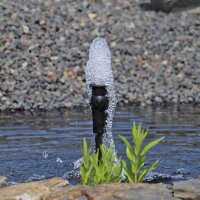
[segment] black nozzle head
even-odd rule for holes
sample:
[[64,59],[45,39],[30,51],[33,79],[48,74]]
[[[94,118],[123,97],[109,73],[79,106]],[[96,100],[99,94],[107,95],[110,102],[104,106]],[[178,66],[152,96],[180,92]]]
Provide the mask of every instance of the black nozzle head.
[[107,92],[106,87],[104,86],[90,86],[92,87],[92,91],[91,104],[93,116],[93,132],[97,134],[101,134],[105,132],[105,127],[107,118],[107,114],[106,111],[108,108],[108,97],[106,96]]
[[107,92],[106,89],[106,87],[104,86],[91,86],[92,88],[92,96],[105,96]]

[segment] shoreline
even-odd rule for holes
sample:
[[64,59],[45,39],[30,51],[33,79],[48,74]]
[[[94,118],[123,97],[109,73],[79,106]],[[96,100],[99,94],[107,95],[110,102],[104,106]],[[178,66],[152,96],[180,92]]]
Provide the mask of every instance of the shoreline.
[[98,200],[115,199],[139,200],[142,199],[147,200],[152,199],[175,200],[188,200],[186,199],[196,200],[200,198],[200,194],[199,190],[200,184],[200,178],[195,179],[191,179],[184,181],[175,182],[171,185],[161,184],[163,183],[153,184],[144,184],[146,183],[130,184],[125,183],[117,184],[101,184],[95,187],[78,185],[74,186],[70,185],[69,181],[59,178],[53,178],[45,180],[26,183],[5,187],[5,177],[0,177],[2,181],[0,184],[0,192],[1,200],[12,199],[36,199],[61,200],[66,198],[70,200],[83,199],[85,200],[90,199]]

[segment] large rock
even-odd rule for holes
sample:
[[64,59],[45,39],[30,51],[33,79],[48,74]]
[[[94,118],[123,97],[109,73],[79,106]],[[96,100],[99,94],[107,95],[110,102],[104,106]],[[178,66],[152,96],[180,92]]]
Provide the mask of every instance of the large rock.
[[46,180],[28,183],[25,183],[7,187],[0,190],[0,199],[3,200],[30,200],[39,200],[47,196],[52,193],[55,193],[62,190],[64,187],[66,191],[69,186],[69,182],[60,178],[54,178],[52,179]]
[[175,200],[172,196],[172,190],[168,189],[166,185],[162,184],[103,184],[96,187],[84,186],[77,186],[71,187],[68,183],[68,181],[58,178],[54,178],[52,179],[46,180],[20,184],[1,189],[0,194],[1,200],[29,200],[27,199],[35,200],[39,200],[43,199],[48,200],[62,200],[67,198],[69,200],[74,200],[78,199],[82,200],[89,199],[99,200],[114,199],[139,200],[143,199],[144,200]]
[[[68,192],[67,200],[71,200],[80,199],[103,200],[115,200],[119,199],[130,200],[173,200],[175,199],[172,197],[172,191],[169,190],[166,185],[162,184],[110,184],[104,185],[105,184],[94,187],[87,187],[79,186],[72,189]],[[57,199],[59,198],[54,198]]]
[[174,192],[174,196],[183,200],[200,200],[200,178],[196,179],[193,179],[186,181],[175,182],[173,188]]
[[170,12],[177,1],[178,0],[151,0],[152,5],[155,10],[158,11]]
[[200,200],[200,179],[192,179],[187,181],[175,182],[173,187],[161,183],[157,184],[129,184],[125,183],[121,184],[105,184],[99,185],[95,187],[78,185],[72,187],[67,181],[60,178],[54,178],[52,179],[15,185],[0,189],[0,200],[67,200],[117,200],[121,199],[130,200]]
[[156,11],[160,11],[169,12],[174,9],[184,8],[198,6],[196,5],[200,5],[200,1],[198,0],[151,0],[152,5]]

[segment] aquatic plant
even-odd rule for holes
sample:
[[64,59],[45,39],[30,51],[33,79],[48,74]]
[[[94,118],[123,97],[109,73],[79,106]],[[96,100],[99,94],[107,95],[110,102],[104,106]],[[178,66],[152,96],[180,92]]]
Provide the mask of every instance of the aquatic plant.
[[126,154],[130,162],[130,163],[125,162],[127,161],[122,160],[124,170],[124,174],[126,178],[127,181],[131,183],[136,183],[143,182],[144,179],[146,175],[156,168],[159,162],[159,158],[151,165],[145,169],[144,168],[145,162],[146,164],[147,154],[149,150],[150,150],[159,143],[164,140],[164,137],[162,137],[153,141],[148,144],[143,148],[144,141],[147,136],[149,129],[146,130],[142,129],[142,125],[140,124],[137,126],[135,122],[132,129],[132,134],[134,146],[132,147],[128,140],[123,136],[120,136],[120,137],[126,145]]
[[85,138],[84,137],[83,144],[82,152],[83,154],[83,163],[80,167],[81,177],[81,183],[84,185],[90,185],[94,186],[103,183],[114,183],[121,182],[122,174],[122,164],[121,159],[120,157],[116,163],[116,154],[112,146],[107,149],[104,145],[100,146],[101,155],[101,159],[99,161],[99,151],[97,151],[97,153],[93,152],[92,148],[88,148],[87,143]]

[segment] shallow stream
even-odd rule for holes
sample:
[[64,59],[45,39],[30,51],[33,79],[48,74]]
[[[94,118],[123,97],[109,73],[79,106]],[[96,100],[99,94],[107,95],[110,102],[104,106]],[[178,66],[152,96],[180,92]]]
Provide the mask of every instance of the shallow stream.
[[[84,136],[93,146],[94,137],[92,130],[91,113],[89,109],[84,110],[64,110],[60,111],[56,110],[45,112],[28,112],[0,113],[0,175],[8,177],[9,182],[24,182],[57,176],[70,179],[71,183],[77,183],[79,180],[73,176],[73,169],[72,162],[81,157],[81,146]],[[113,126],[113,134],[118,154],[125,158],[125,146],[118,136],[120,134],[125,136],[131,139],[131,130],[133,121],[141,122],[145,128],[149,126],[150,130],[147,140],[147,142],[162,136],[166,137],[165,141],[157,146],[150,152],[148,162],[150,163],[155,159],[160,158],[159,166],[156,170],[157,174],[152,175],[153,179],[160,181],[185,179],[200,176],[200,106],[190,105],[181,105],[179,106],[158,106],[154,107],[150,106],[145,107],[117,108],[114,119]]]

